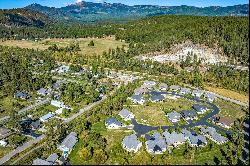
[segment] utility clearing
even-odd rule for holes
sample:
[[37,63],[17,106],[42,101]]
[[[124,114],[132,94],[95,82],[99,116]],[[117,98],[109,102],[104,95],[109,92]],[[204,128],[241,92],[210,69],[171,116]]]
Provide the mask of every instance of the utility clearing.
[[137,58],[141,60],[149,60],[156,61],[161,63],[172,62],[177,63],[182,61],[186,61],[186,60],[189,56],[190,62],[194,62],[195,57],[197,57],[197,60],[200,60],[202,64],[211,64],[226,63],[228,60],[228,58],[220,53],[219,49],[212,49],[206,46],[202,45],[196,45],[191,42],[192,41],[188,41],[181,44],[177,44],[171,47],[169,52],[165,54],[160,53],[156,53],[144,55],[140,55],[135,58]]

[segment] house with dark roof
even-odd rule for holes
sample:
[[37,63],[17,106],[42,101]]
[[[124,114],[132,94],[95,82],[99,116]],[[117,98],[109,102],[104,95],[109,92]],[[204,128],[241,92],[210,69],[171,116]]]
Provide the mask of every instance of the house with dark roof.
[[105,126],[109,129],[118,129],[122,127],[121,121],[120,123],[116,118],[112,117],[110,118],[108,118],[105,123]]
[[179,94],[183,95],[187,94],[191,92],[191,89],[189,88],[181,88]]
[[211,104],[215,99],[215,95],[211,93],[207,93],[207,91],[204,95],[204,96]]
[[196,110],[197,114],[204,114],[207,110],[208,112],[208,107],[200,104],[194,104],[193,107],[194,110]]
[[0,139],[3,139],[7,137],[11,134],[11,130],[8,129],[3,127],[0,127]]
[[49,113],[44,115],[41,117],[40,116],[40,121],[43,122],[45,122],[50,119],[54,117],[56,115],[54,113],[50,112]]
[[217,124],[223,127],[228,129],[231,128],[234,122],[234,121],[229,118],[225,117],[220,117],[222,116],[215,115],[216,116],[212,117],[212,120]]
[[153,102],[159,102],[164,100],[166,98],[164,96],[160,94],[156,94],[152,92],[150,94],[150,101]]
[[167,130],[163,132],[163,135],[168,146],[172,146],[176,147],[184,143],[185,143],[186,140],[183,134],[181,133],[176,133],[175,131],[171,133],[170,134]]
[[53,165],[53,163],[51,163],[45,160],[38,158],[34,160],[33,159],[32,165]]
[[170,88],[171,91],[176,91],[180,89],[180,86],[176,85],[171,85]]
[[167,116],[171,122],[175,123],[179,121],[181,117],[181,114],[175,111],[173,112],[167,113]]
[[35,121],[32,121],[32,123],[30,125],[33,130],[36,130],[40,128],[41,126],[41,124],[39,120]]
[[29,97],[28,93],[21,91],[17,91],[15,95],[15,98],[26,99],[30,98]]
[[125,136],[122,142],[122,145],[124,149],[130,152],[134,152],[136,153],[142,146],[142,142],[140,142],[135,134],[131,134],[133,135]]
[[216,129],[211,127],[206,127],[208,128],[201,127],[200,130],[204,135],[210,139],[218,144],[222,144],[227,142],[228,141],[226,137],[223,136],[218,133],[217,133]]
[[188,120],[192,120],[197,119],[197,114],[195,110],[182,110],[180,113],[184,119]]
[[192,96],[200,98],[203,94],[204,92],[202,90],[198,90],[196,89],[192,91]]
[[134,95],[129,98],[131,99],[133,103],[138,104],[142,104],[140,105],[144,104],[145,100],[143,96],[141,95]]
[[134,118],[134,114],[131,112],[127,110],[129,109],[122,109],[119,113],[119,114],[121,117],[122,118],[126,121],[130,120]]
[[155,132],[157,133],[154,133],[152,137],[148,140],[147,140],[145,144],[146,144],[146,149],[149,153],[160,154],[161,154],[166,151],[167,147],[167,146],[164,139],[163,138],[160,134],[161,133]]
[[78,138],[76,133],[75,132],[71,132],[62,142],[59,146],[58,144],[58,150],[59,148],[62,152],[63,151],[64,158],[68,158],[67,157],[73,149],[75,145],[78,141]]

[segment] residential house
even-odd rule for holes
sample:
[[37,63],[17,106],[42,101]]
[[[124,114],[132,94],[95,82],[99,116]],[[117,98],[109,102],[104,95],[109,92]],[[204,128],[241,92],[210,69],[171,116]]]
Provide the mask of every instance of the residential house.
[[63,151],[64,158],[68,158],[67,157],[73,149],[75,145],[78,141],[78,138],[76,133],[75,132],[71,132],[62,142],[59,146],[58,144],[58,150],[59,148],[62,152]]
[[166,91],[168,89],[168,85],[164,83],[161,83],[159,86],[159,90],[164,91]]
[[192,96],[200,98],[203,94],[204,92],[201,90],[196,90],[196,89],[192,91]]
[[151,138],[146,141],[146,149],[149,153],[160,154],[161,154],[166,151],[167,147],[167,146],[164,139],[163,138],[160,134],[161,133],[156,132]]
[[167,116],[171,122],[175,123],[179,121],[181,117],[181,114],[175,111],[173,112],[167,113]]
[[152,81],[145,80],[143,84],[144,87],[151,88],[156,85],[156,82]]
[[171,91],[178,91],[180,88],[180,86],[176,85],[171,85],[170,88]]
[[180,113],[184,119],[188,120],[192,120],[197,119],[197,114],[195,110],[184,110],[180,112]]
[[192,91],[191,90],[190,88],[181,88],[179,94],[183,95],[188,94]]
[[51,105],[52,105],[56,107],[68,109],[72,109],[70,107],[65,105],[64,102],[63,102],[56,100],[51,100]]
[[223,136],[216,132],[216,129],[211,127],[206,127],[208,128],[201,127],[200,129],[202,133],[210,139],[218,144],[222,144],[227,142],[228,141],[226,137]]
[[40,128],[41,126],[41,124],[39,120],[35,121],[33,121],[30,125],[33,130],[36,130]]
[[29,97],[28,93],[22,91],[18,91],[17,93],[16,91],[15,98],[25,99],[28,99]]
[[58,109],[54,112],[58,115],[62,114],[63,113],[63,109],[65,108],[60,108]]
[[135,153],[141,148],[142,144],[137,138],[137,136],[135,134],[131,134],[133,135],[125,136],[122,142],[122,145],[124,149],[130,152],[135,152]]
[[58,160],[59,156],[55,153],[54,153],[50,155],[46,160],[51,163],[54,163]]
[[47,89],[43,88],[40,88],[37,92],[39,95],[46,96],[48,93]]
[[116,118],[112,117],[110,118],[108,118],[105,123],[105,126],[109,129],[118,129],[122,127],[122,125]]
[[54,153],[50,155],[46,160],[37,158],[38,159],[33,160],[32,166],[33,165],[54,165],[55,163],[58,159],[59,158],[57,154],[55,153]]
[[202,105],[198,104],[194,104],[193,107],[194,110],[196,110],[197,114],[204,114],[207,110],[208,112],[208,110],[207,106]]
[[134,94],[137,95],[141,95],[147,93],[149,91],[146,87],[142,86],[143,87],[140,87],[134,90]]
[[142,104],[140,105],[144,104],[145,101],[143,96],[141,95],[135,95],[131,96],[130,100],[131,99],[133,103],[138,104]]
[[167,131],[163,132],[163,135],[165,139],[168,146],[172,146],[176,147],[180,145],[181,144],[185,143],[186,140],[183,134],[181,133],[176,133],[175,131],[171,133],[170,133],[166,130]]
[[202,135],[197,135],[196,133],[188,131],[189,130],[183,129],[182,132],[186,140],[187,139],[189,143],[192,147],[196,147],[194,146],[198,147],[207,145],[207,141],[205,137]]
[[8,143],[4,140],[0,140],[0,146],[5,147],[6,147]]
[[0,127],[0,139],[3,139],[7,137],[11,134],[11,131],[9,129],[2,127]]
[[151,92],[150,95],[150,101],[155,102],[159,102],[164,100],[166,98],[164,96],[158,93],[155,93]]
[[70,68],[69,66],[63,65],[59,67],[56,69],[56,70],[58,74],[62,74],[68,72]]
[[215,95],[211,93],[206,93],[205,92],[204,97],[208,99],[207,100],[211,103],[215,100]]
[[43,122],[45,122],[50,119],[54,117],[56,115],[54,113],[48,112],[50,113],[43,115],[44,116],[40,117],[40,121]]
[[121,117],[122,118],[126,121],[130,120],[134,118],[134,114],[129,111],[126,109],[122,109],[119,113],[119,114]]
[[225,117],[221,117],[216,115],[217,116],[215,116],[212,118],[215,123],[223,127],[228,129],[231,128],[234,122],[234,121],[229,118]]

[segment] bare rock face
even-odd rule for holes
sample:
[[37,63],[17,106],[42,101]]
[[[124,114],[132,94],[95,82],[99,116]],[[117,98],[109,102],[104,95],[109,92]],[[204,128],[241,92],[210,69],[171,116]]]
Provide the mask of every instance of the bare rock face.
[[177,44],[172,47],[169,52],[165,54],[147,55],[141,55],[135,58],[137,58],[141,60],[150,60],[157,61],[161,63],[168,62],[175,62],[175,63],[179,62],[184,61],[189,57],[191,59],[191,63],[196,57],[197,60],[201,60],[202,65],[203,64],[209,64],[226,63],[228,60],[228,58],[220,53],[219,49],[213,49],[206,47],[208,46],[200,45],[194,45],[192,42],[188,41],[186,42],[181,44]]

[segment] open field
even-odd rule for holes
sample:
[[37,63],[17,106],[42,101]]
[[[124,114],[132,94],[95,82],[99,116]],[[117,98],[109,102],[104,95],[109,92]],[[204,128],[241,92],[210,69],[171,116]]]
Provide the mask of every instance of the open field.
[[214,102],[214,104],[215,104],[222,110],[219,113],[220,116],[227,117],[235,121],[238,117],[239,118],[243,117],[246,113],[242,110],[242,106],[240,106],[236,104],[220,99],[216,99]]
[[[102,55],[103,51],[108,51],[109,48],[113,48],[122,47],[124,44],[126,49],[127,48],[127,44],[125,42],[117,41],[113,38],[115,37],[111,37],[109,38],[84,38],[72,39],[68,38],[64,39],[59,39],[55,38],[53,39],[45,39],[40,41],[34,42],[36,41],[22,40],[14,40],[0,41],[0,45],[10,46],[17,47],[33,49],[45,50],[46,49],[50,46],[54,44],[55,44],[59,47],[64,47],[69,46],[69,45],[74,43],[78,43],[81,50],[80,53],[86,55],[94,55],[92,54]],[[88,45],[92,39],[95,45],[93,46],[88,46]]]
[[135,119],[136,119],[138,123],[146,124],[154,126],[169,125],[171,125],[171,123],[167,118],[165,113],[158,107],[153,105],[154,106],[146,106],[142,105],[144,106],[133,106],[132,109],[128,109],[135,115]]
[[232,99],[238,100],[242,102],[246,102],[245,103],[249,102],[249,97],[247,95],[241,94],[240,93],[225,89],[221,88],[210,87],[206,86],[205,89],[212,92],[219,94],[223,96],[228,97]]

